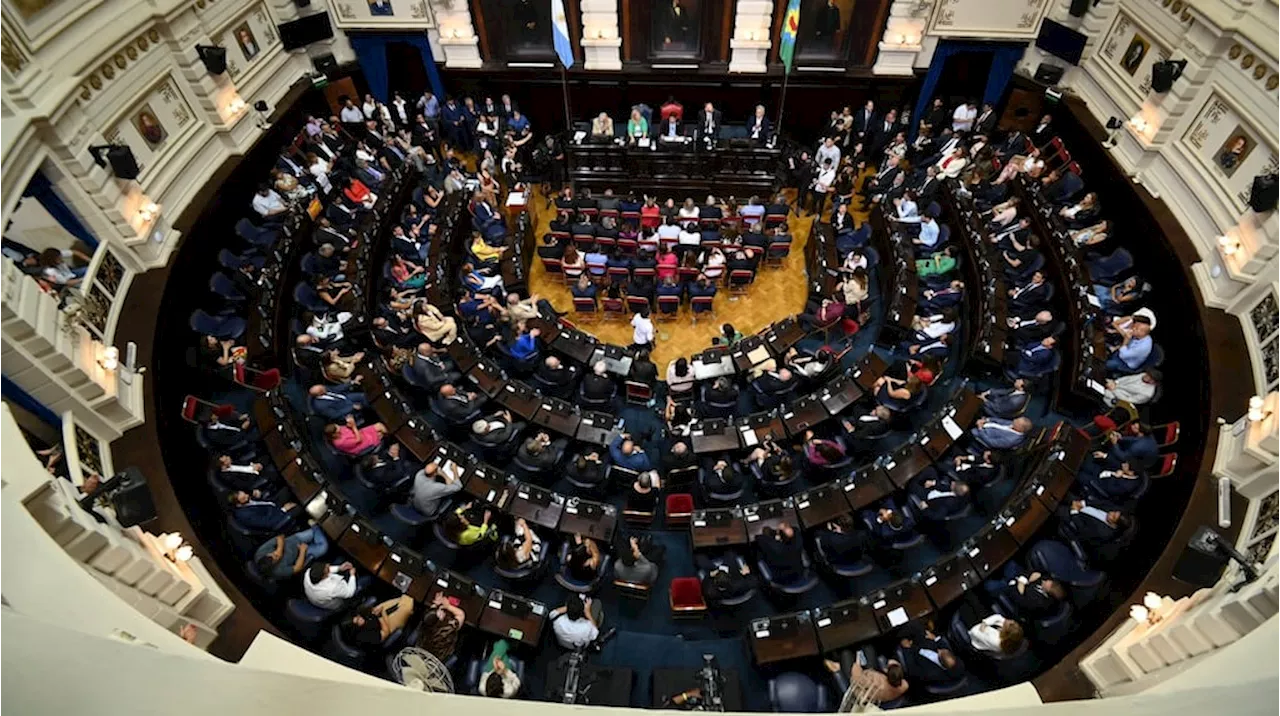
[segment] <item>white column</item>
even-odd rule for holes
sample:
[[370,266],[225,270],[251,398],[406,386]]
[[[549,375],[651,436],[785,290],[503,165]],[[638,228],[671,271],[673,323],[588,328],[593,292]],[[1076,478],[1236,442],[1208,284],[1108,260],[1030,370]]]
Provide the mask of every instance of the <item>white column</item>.
[[446,68],[481,68],[483,61],[479,49],[479,39],[475,30],[468,3],[458,0],[433,0],[433,5],[440,30],[440,38],[439,43],[444,55],[443,63]]
[[933,4],[930,0],[918,1],[896,0],[891,4],[885,30],[879,43],[876,61],[873,66],[873,74],[880,75],[911,76],[914,72],[914,67],[924,60],[921,54],[924,46],[926,24]]
[[617,0],[582,0],[581,4],[582,20],[582,32],[581,43],[585,57],[584,67],[588,70],[620,70],[622,66],[621,59],[621,48],[622,42],[619,32],[619,17]]
[[734,33],[730,40],[731,54],[729,68],[730,73],[765,73],[767,69],[768,54],[771,48],[773,3],[765,0],[741,0],[737,3]]

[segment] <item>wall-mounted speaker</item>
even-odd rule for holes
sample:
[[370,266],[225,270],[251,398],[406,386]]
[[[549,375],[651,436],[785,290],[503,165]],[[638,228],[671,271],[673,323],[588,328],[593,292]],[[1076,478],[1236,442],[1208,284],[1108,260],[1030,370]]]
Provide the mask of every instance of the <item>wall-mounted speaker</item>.
[[125,145],[100,145],[88,147],[97,165],[105,167],[109,162],[113,173],[118,178],[128,180],[136,179],[140,172],[135,158],[130,148]]
[[312,0],[294,0],[296,6],[300,8],[304,8],[310,6]]
[[1069,11],[1070,15],[1077,17],[1082,17],[1086,14],[1091,0],[1071,0]]
[[1065,71],[1065,67],[1044,63],[1040,63],[1037,68],[1033,78],[1037,81],[1049,85],[1056,85],[1062,78]]
[[1230,560],[1230,556],[1223,550],[1219,549],[1217,542],[1217,534],[1210,528],[1201,526],[1188,542],[1173,568],[1172,575],[1176,580],[1204,588],[1212,587],[1217,583]]
[[338,68],[338,64],[334,54],[330,53],[312,56],[313,65],[316,71],[326,76],[331,78],[336,75]]
[[1158,93],[1163,93],[1170,90],[1174,81],[1179,78],[1187,63],[1186,59],[1177,61],[1167,60],[1153,64],[1151,86],[1152,90]]
[[197,45],[196,48],[199,56],[209,73],[216,75],[226,72],[227,66],[226,49],[222,47],[203,45]]
[[1252,184],[1249,202],[1250,208],[1257,213],[1264,213],[1274,210],[1277,206],[1277,202],[1280,197],[1280,185],[1278,185],[1278,177],[1276,173],[1256,176]]

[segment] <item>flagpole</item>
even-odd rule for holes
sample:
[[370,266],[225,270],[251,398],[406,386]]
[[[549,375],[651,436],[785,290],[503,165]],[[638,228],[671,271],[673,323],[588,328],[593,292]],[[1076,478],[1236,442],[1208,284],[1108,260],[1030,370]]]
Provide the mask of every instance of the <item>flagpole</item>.
[[[573,133],[573,127],[571,119],[567,87],[567,70],[563,62],[560,61],[562,81],[562,92],[564,104],[566,127],[566,143],[572,141]],[[565,153],[565,173],[566,182],[572,186],[572,177],[570,157],[573,155],[567,151]],[[555,188],[558,193],[560,188]]]
[[780,103],[777,126],[775,130],[775,136],[781,137],[782,131],[782,123],[785,106],[785,101],[789,77],[789,72],[784,70],[784,82],[782,87]]

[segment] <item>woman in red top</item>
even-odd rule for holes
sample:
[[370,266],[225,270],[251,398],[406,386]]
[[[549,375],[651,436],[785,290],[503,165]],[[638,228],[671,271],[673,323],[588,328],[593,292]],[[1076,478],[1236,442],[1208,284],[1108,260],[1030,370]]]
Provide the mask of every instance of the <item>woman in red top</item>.
[[657,264],[657,276],[660,281],[670,277],[676,277],[679,261],[677,256],[673,251],[668,248],[660,255]]
[[361,204],[366,208],[371,208],[376,201],[376,196],[360,180],[352,178],[348,182],[344,195],[353,202]]
[[652,197],[646,197],[645,202],[641,209],[641,226],[651,230],[655,229],[661,224],[661,210]]

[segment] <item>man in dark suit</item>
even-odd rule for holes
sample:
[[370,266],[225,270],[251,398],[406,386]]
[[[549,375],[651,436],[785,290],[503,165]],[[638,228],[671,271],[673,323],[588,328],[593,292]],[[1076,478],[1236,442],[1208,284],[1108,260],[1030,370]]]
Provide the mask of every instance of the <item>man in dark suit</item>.
[[514,422],[509,411],[503,410],[488,416],[476,419],[471,426],[471,439],[486,450],[504,448],[513,436],[520,432],[524,427],[523,423]]
[[1016,609],[1018,618],[1033,619],[1049,617],[1057,613],[1059,606],[1067,596],[1065,588],[1059,581],[1039,572],[1023,573],[1014,562],[1008,562],[1004,571],[1005,580],[988,580],[984,587],[993,597],[1004,596]]
[[1017,377],[1009,387],[992,388],[978,395],[984,401],[984,410],[990,415],[1005,417],[1019,413],[1026,404],[1029,398],[1026,388],[1026,380]]
[[365,480],[382,489],[387,490],[407,489],[413,476],[420,467],[402,457],[401,448],[399,442],[394,442],[380,450],[363,458],[361,468]]
[[558,391],[562,390],[571,384],[575,376],[573,368],[565,366],[557,356],[547,356],[535,369],[535,375],[543,382],[551,386]]
[[841,423],[847,435],[858,441],[872,441],[880,439],[889,433],[892,414],[888,408],[883,406],[877,406],[870,411],[852,419],[843,419]]
[[690,467],[696,464],[697,459],[688,442],[683,439],[677,439],[668,450],[663,453],[661,460],[661,466],[664,473],[669,473],[674,470],[678,470]]
[[999,467],[996,463],[993,451],[989,450],[984,450],[978,455],[966,453],[955,455],[945,467],[946,474],[953,479],[959,479],[969,484],[982,485],[989,484],[999,477]]
[[716,494],[734,493],[743,487],[744,476],[738,469],[736,465],[724,459],[720,459],[709,465],[704,465],[703,474],[704,487],[709,493]]
[[1009,313],[1019,316],[1030,316],[1036,314],[1049,298],[1049,287],[1042,272],[1037,271],[1032,274],[1031,279],[1022,285],[1009,289],[1008,294],[1009,298],[1008,307]]
[[801,538],[796,533],[794,528],[788,522],[783,522],[776,529],[767,527],[755,539],[755,544],[762,560],[769,568],[775,580],[781,582],[789,582],[802,578],[805,571],[803,559],[804,550]]
[[739,394],[739,392],[730,379],[724,376],[719,376],[710,385],[704,386],[702,396],[704,403],[725,404],[732,404],[736,402]]
[[700,570],[704,570],[707,575],[702,582],[704,596],[709,604],[717,605],[743,597],[754,588],[754,581],[750,568],[742,558],[727,552],[721,556],[712,558],[699,553],[695,555],[695,562]]
[[1032,318],[1025,318],[1009,317],[1008,326],[1012,330],[1009,336],[1010,345],[1023,345],[1040,342],[1045,338],[1054,334],[1058,326],[1050,310],[1040,310]]
[[548,470],[554,467],[559,461],[567,443],[564,439],[553,441],[547,433],[539,432],[534,436],[524,441],[520,446],[517,452],[518,459],[524,464],[539,470]]
[[755,109],[752,117],[748,119],[747,128],[749,138],[761,144],[767,142],[771,135],[771,122],[765,115],[765,109],[763,105],[757,105]]
[[355,391],[353,384],[344,384],[328,387],[318,384],[312,386],[309,390],[309,406],[314,413],[325,418],[330,422],[343,422],[347,415],[360,411],[368,402],[364,393]]
[[896,117],[896,111],[891,109],[880,119],[876,121],[868,131],[863,141],[867,155],[876,161],[883,153],[884,149],[891,142],[898,131]]
[[1042,147],[1056,136],[1056,131],[1052,126],[1052,116],[1047,114],[1042,116],[1037,125],[1030,134],[1031,140],[1036,147]]
[[1072,501],[1065,517],[1063,530],[1086,545],[1097,548],[1111,545],[1128,529],[1132,522],[1132,517],[1118,510],[1105,510],[1098,506],[1093,506],[1084,500],[1077,499]]
[[864,106],[864,108],[855,113],[853,121],[853,133],[858,141],[865,142],[867,133],[874,130],[878,117],[874,110],[874,100],[867,100]]
[[697,115],[698,129],[698,136],[705,141],[708,137],[713,142],[719,138],[722,121],[722,114],[720,110],[714,108],[714,105],[710,101],[704,104],[704,109]]
[[439,387],[437,398],[433,401],[435,409],[447,420],[456,425],[466,424],[478,415],[483,400],[477,393],[460,391],[451,383],[447,383]]
[[872,196],[886,193],[893,185],[895,179],[900,172],[898,157],[892,156],[876,174],[863,183],[862,194]]
[[796,383],[794,375],[788,368],[782,368],[776,371],[766,371],[754,381],[754,386],[758,391],[767,395],[777,395],[795,388]]
[[246,529],[258,532],[271,533],[289,531],[298,515],[296,503],[286,503],[281,505],[263,498],[261,493],[256,490],[251,493],[240,491],[229,494],[228,499],[233,508],[233,520]]
[[869,525],[871,534],[875,537],[879,547],[883,550],[911,535],[914,529],[914,522],[903,513],[890,504],[878,508],[874,513],[864,514],[864,520]]
[[916,194],[918,198],[918,205],[921,207],[926,207],[931,203],[937,200],[941,189],[942,183],[937,177],[937,165],[929,165],[926,169],[922,179],[919,184],[915,189]]
[[982,135],[990,137],[991,133],[995,130],[998,118],[993,106],[988,103],[983,103],[982,108],[974,122],[972,132],[976,135]]
[[672,140],[678,139],[684,136],[683,128],[679,119],[676,114],[672,114],[659,125],[659,137]]
[[908,491],[917,500],[916,507],[923,517],[932,521],[941,521],[962,511],[968,505],[969,487],[966,483],[949,479],[939,475],[933,466],[927,466],[908,484]]
[[1022,346],[1014,356],[1014,373],[1022,377],[1039,375],[1048,369],[1053,364],[1055,353],[1056,337],[1048,336],[1040,341]]
[[938,637],[929,627],[913,623],[906,626],[906,632],[899,642],[904,656],[904,667],[911,676],[912,681],[928,684],[946,684],[959,679],[965,672],[964,664],[954,654],[945,640]]
[[869,535],[864,531],[857,530],[851,517],[843,515],[826,524],[826,530],[819,532],[816,538],[821,544],[824,553],[829,560],[843,564],[853,564],[861,561],[869,544]]
[[602,360],[596,362],[592,367],[592,371],[583,378],[581,389],[583,396],[592,400],[606,400],[612,397],[616,389],[614,382],[608,376],[606,363]]
[[963,297],[965,287],[963,281],[957,279],[951,281],[946,287],[935,290],[927,289],[923,291],[918,311],[922,315],[932,315],[940,313],[945,309],[955,307]]
[[420,388],[433,389],[446,384],[455,384],[461,381],[462,376],[447,358],[442,358],[438,353],[429,343],[424,342],[419,344],[410,369],[415,382]]

